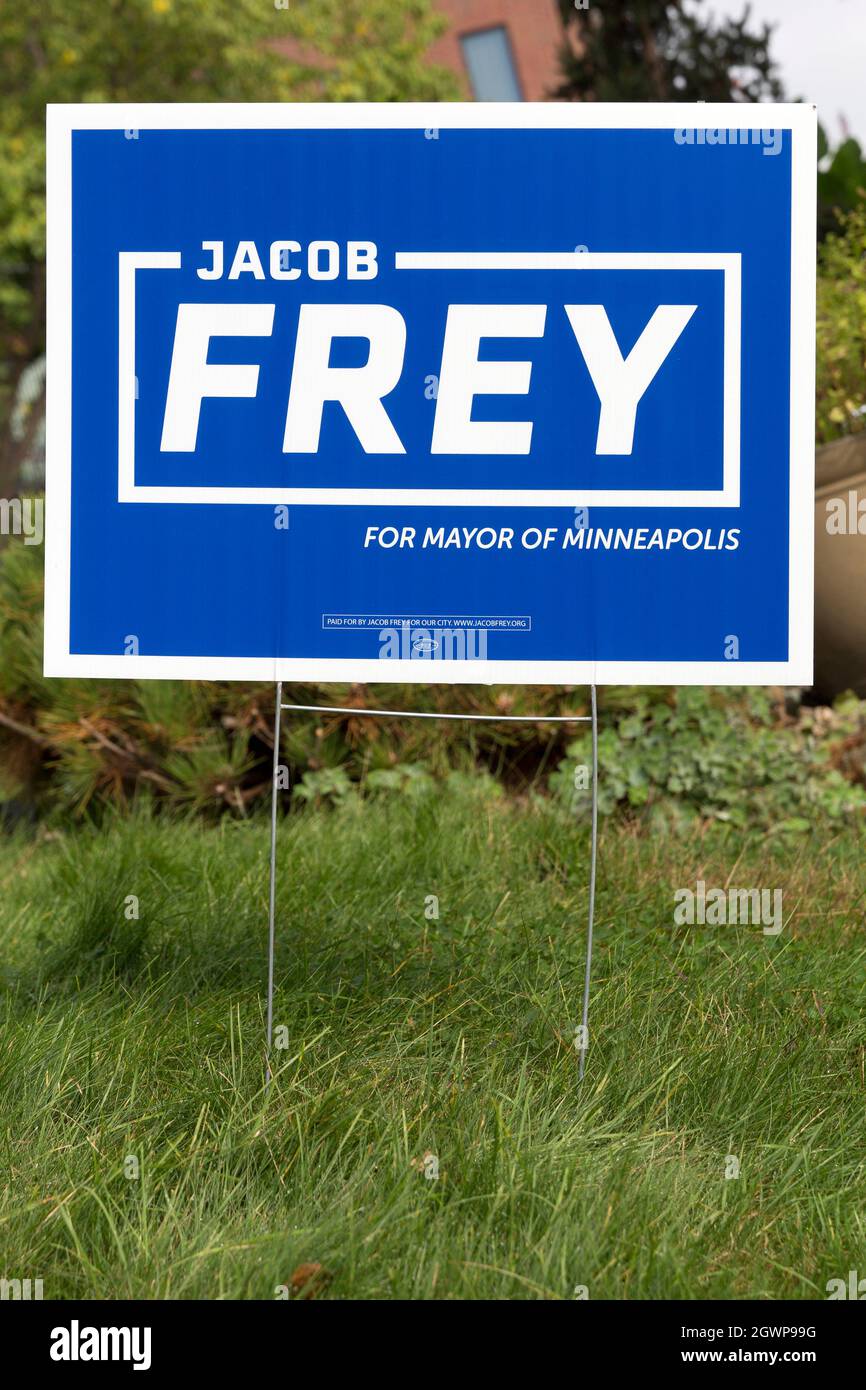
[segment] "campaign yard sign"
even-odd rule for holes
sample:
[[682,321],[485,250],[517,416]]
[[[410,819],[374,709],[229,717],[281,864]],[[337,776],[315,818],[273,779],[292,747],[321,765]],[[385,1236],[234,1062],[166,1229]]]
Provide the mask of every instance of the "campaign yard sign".
[[810,106],[548,104],[55,106],[48,113],[49,249],[46,674],[55,675],[377,681],[811,683],[816,112]]

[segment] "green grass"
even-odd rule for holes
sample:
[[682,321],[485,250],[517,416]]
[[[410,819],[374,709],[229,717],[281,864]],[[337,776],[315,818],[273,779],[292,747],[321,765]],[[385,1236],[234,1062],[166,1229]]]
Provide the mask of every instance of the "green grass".
[[[263,1049],[268,830],[265,819],[211,828],[139,816],[104,828],[0,845],[2,980],[0,1051],[0,1276],[43,1278],[45,1298],[270,1298],[302,1262],[324,1265],[331,1298],[572,1298],[579,1284],[594,1298],[825,1297],[826,1280],[866,1267],[864,1023],[866,861],[861,833],[751,837],[717,826],[689,837],[640,834],[607,822],[601,844],[590,1052],[581,1086],[573,1042],[582,986],[588,848],[585,829],[551,803],[507,801],[481,780],[417,798],[385,796],[290,816],[280,825],[276,1023],[288,1032],[269,1094],[264,1091]],[[784,889],[786,929],[775,939],[749,927],[673,927],[673,892],[700,879]],[[439,1179],[429,1181],[417,1166],[427,1152],[438,1158]],[[140,920],[125,919],[127,895],[139,897]],[[725,1180],[727,1154],[739,1157],[740,1178]],[[425,919],[425,899],[438,895],[439,920]]]

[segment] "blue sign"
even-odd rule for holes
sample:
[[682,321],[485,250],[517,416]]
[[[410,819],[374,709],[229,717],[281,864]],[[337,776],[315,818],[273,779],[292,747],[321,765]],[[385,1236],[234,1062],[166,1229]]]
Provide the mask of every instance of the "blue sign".
[[816,113],[809,106],[452,105],[62,106],[49,108],[49,368],[45,673],[54,675],[377,681],[806,684],[811,683]]

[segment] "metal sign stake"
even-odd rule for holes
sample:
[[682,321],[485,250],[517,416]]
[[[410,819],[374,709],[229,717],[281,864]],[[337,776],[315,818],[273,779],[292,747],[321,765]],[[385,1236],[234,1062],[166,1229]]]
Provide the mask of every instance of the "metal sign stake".
[[268,978],[267,1007],[267,1019],[266,1086],[269,1086],[271,1077],[270,1058],[272,1044],[275,945],[275,895],[277,804],[282,697],[282,682],[277,682],[272,776],[269,901]]

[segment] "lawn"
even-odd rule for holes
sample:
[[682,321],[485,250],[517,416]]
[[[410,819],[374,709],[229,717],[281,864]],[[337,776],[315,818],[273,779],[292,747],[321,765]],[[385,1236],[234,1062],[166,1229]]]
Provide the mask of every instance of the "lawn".
[[[0,1274],[43,1279],[44,1298],[273,1298],[303,1264],[322,1266],[305,1291],[332,1298],[574,1298],[581,1287],[597,1298],[825,1297],[826,1281],[866,1267],[865,864],[862,830],[750,836],[719,824],[679,834],[640,831],[609,820],[602,826],[590,1049],[581,1085],[573,1029],[580,1020],[588,865],[587,831],[552,800],[507,798],[483,777],[417,793],[349,797],[336,810],[308,806],[280,823],[275,1078],[265,1092],[263,1046],[267,919],[267,821],[180,822],[141,813],[105,826],[0,842],[2,976]],[[783,889],[785,926],[777,937],[747,926],[674,926],[674,892],[699,880]]]

